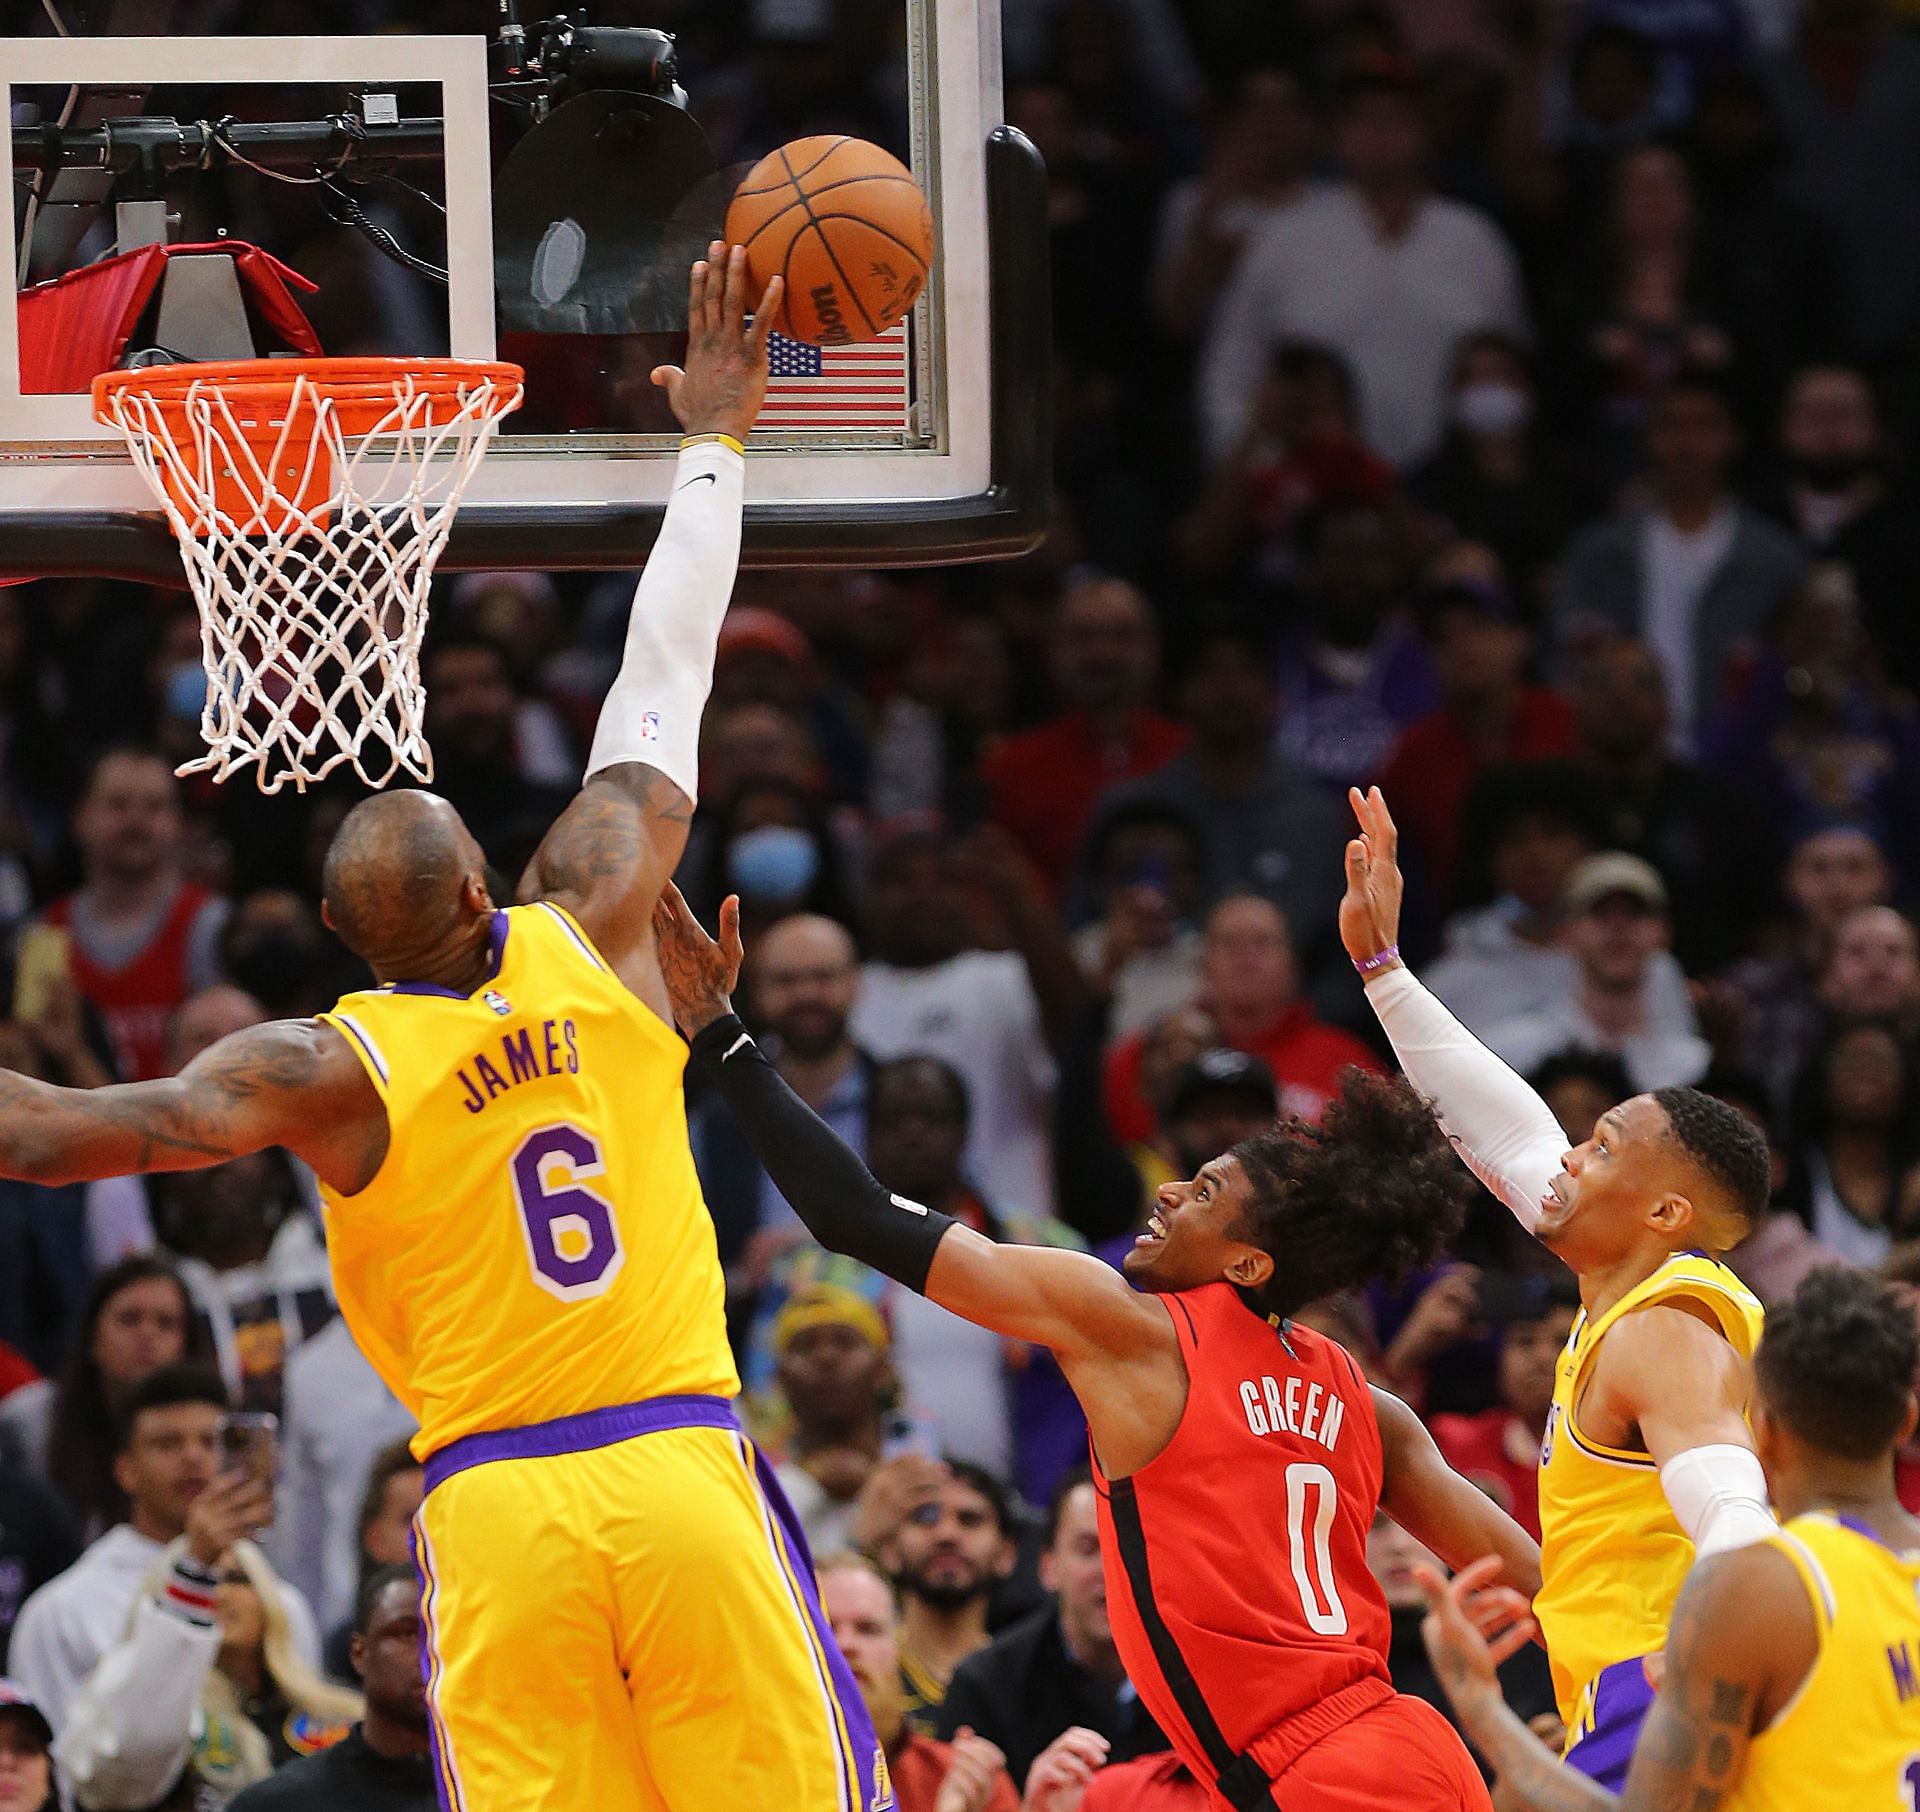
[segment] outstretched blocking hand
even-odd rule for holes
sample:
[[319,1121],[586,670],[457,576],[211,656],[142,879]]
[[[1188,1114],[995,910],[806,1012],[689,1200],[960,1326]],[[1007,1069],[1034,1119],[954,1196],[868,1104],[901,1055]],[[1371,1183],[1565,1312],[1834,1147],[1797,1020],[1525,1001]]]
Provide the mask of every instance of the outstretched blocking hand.
[[739,926],[740,906],[738,895],[729,895],[720,908],[718,943],[701,926],[676,885],[669,879],[655,904],[653,918],[658,963],[677,1022],[689,1040],[709,1024],[732,1011],[730,996],[737,984],[744,953]]
[[768,379],[767,340],[783,294],[783,279],[774,276],[747,323],[750,281],[744,247],[712,242],[707,258],[693,263],[689,280],[688,341],[685,367],[661,365],[651,372],[652,383],[666,390],[673,412],[688,434],[721,433],[743,442],[753,427],[763,401]]
[[1347,844],[1345,857],[1346,891],[1339,908],[1339,927],[1346,950],[1355,962],[1366,962],[1397,945],[1404,881],[1397,863],[1397,831],[1378,786],[1364,793],[1353,787],[1348,794],[1358,821],[1359,835]]
[[1434,1567],[1418,1564],[1414,1572],[1430,1607],[1422,1628],[1423,1640],[1440,1681],[1456,1708],[1476,1694],[1500,1695],[1497,1667],[1532,1640],[1537,1630],[1522,1594],[1496,1583],[1503,1568],[1497,1557],[1487,1556],[1469,1565],[1449,1582]]

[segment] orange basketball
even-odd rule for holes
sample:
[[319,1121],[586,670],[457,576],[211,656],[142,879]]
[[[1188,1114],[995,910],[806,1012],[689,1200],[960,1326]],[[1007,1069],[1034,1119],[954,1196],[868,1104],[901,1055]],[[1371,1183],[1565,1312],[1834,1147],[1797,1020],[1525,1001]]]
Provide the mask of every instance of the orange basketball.
[[726,241],[745,246],[756,294],[775,274],[785,278],[786,294],[776,329],[792,338],[820,344],[843,344],[875,338],[902,320],[924,288],[933,252],[933,224],[927,200],[910,172],[900,161],[875,144],[845,136],[822,135],[795,140],[770,154],[749,172],[730,204],[725,223]]

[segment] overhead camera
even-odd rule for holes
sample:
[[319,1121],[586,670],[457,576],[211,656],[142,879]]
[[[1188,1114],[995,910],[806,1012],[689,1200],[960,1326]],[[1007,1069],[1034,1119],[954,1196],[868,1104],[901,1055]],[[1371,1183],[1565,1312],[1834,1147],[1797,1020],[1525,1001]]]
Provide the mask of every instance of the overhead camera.
[[614,90],[648,95],[684,108],[688,97],[679,83],[673,36],[652,28],[591,26],[584,10],[522,25],[509,0],[507,21],[489,50],[489,77],[494,84],[536,85],[554,99],[589,91]]

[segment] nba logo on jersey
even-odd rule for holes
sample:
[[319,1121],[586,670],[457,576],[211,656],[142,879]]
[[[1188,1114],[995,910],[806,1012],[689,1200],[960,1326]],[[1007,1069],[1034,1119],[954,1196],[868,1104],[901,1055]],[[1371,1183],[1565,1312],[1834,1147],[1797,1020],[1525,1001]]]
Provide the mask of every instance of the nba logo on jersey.
[[505,1017],[510,1016],[513,1010],[510,1003],[498,992],[490,988],[485,991],[482,997],[484,1001],[498,1016]]
[[1550,1408],[1544,1431],[1541,1449],[1540,1462],[1543,1466],[1551,1461],[1557,1429],[1561,1411],[1557,1404]]
[[660,714],[656,711],[645,711],[640,714],[638,731],[641,741],[658,741],[660,733]]

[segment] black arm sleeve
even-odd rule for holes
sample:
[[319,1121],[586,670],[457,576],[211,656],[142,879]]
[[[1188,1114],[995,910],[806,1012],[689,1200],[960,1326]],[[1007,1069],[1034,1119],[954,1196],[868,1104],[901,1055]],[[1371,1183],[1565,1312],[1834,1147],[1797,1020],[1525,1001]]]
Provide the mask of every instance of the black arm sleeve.
[[704,1028],[692,1042],[693,1057],[735,1113],[769,1177],[822,1246],[854,1258],[923,1295],[936,1248],[953,1222],[949,1217],[889,1194],[836,1133],[795,1094],[734,1015],[729,1015]]

